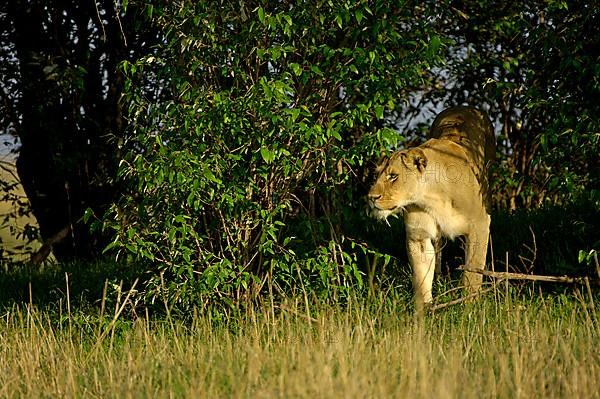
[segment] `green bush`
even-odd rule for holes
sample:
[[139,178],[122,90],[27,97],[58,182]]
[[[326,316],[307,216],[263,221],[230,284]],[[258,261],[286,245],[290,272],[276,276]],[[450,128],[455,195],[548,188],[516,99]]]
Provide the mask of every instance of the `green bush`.
[[121,66],[127,77],[124,101],[129,110],[130,131],[119,173],[126,193],[104,218],[104,227],[115,232],[110,248],[148,265],[147,297],[150,301],[168,294],[169,302],[184,305],[213,300],[229,302],[275,285],[283,290],[311,288],[324,295],[331,295],[333,287],[364,286],[358,259],[371,251],[363,242],[344,238],[344,222],[365,220],[355,214],[364,212],[363,198],[370,161],[378,158],[380,150],[397,144],[401,137],[389,127],[398,103],[406,100],[411,89],[428,79],[428,70],[441,62],[440,53],[446,42],[429,31],[427,8],[392,5],[382,1],[368,2],[346,0],[322,2],[273,2],[260,5],[250,2],[161,3],[147,6],[149,22],[157,25],[164,36],[161,45],[153,54]]

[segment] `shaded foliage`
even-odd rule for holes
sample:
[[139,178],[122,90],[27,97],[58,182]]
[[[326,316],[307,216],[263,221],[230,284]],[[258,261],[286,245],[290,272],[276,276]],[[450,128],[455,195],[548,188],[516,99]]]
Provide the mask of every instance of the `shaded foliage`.
[[[454,39],[455,45],[448,48],[447,65],[443,68],[430,71],[437,83],[424,88],[423,104],[466,103],[487,109],[495,122],[499,135],[500,162],[497,174],[494,200],[498,208],[533,208],[555,204],[570,204],[583,198],[592,199],[596,208],[600,208],[600,169],[597,156],[600,142],[598,114],[600,110],[600,67],[600,10],[586,1],[531,1],[506,1],[502,5],[485,1],[451,1],[440,7],[439,34]],[[414,113],[415,109],[408,109],[407,114]]]
[[141,25],[135,7],[125,16],[120,9],[120,2],[38,1],[13,0],[0,5],[0,78],[2,85],[0,108],[0,130],[18,137],[20,144],[17,164],[19,175],[41,228],[41,236],[46,239],[71,224],[74,232],[54,248],[57,255],[68,256],[89,256],[98,245],[106,245],[90,235],[88,228],[77,223],[88,206],[101,214],[115,194],[114,180],[119,156],[119,144],[125,125],[119,100],[124,82],[122,73],[115,66],[124,59],[136,57],[156,39],[156,34]]

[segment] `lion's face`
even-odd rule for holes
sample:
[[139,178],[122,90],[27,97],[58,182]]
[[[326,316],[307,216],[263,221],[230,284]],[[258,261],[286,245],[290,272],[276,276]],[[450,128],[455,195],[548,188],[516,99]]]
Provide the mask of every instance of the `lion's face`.
[[369,191],[368,198],[371,214],[374,218],[384,219],[393,214],[402,213],[405,206],[409,205],[415,202],[419,196],[423,182],[423,174],[427,164],[427,159],[422,150],[415,148],[397,152],[382,160],[376,170],[377,175],[377,179]]

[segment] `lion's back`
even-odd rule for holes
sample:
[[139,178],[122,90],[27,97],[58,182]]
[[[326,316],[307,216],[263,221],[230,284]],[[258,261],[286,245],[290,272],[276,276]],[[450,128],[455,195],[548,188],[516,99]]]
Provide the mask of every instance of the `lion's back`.
[[451,140],[464,147],[472,158],[472,161],[480,167],[485,169],[485,165],[494,159],[495,155],[495,138],[492,123],[486,114],[476,108],[463,106],[457,106],[446,109],[439,114],[434,121],[427,137]]
[[470,164],[479,182],[481,193],[489,210],[491,198],[489,188],[489,167],[495,157],[496,144],[493,127],[489,117],[483,112],[473,107],[457,106],[442,111],[435,119],[427,137],[442,140],[449,140],[459,145],[464,149]]

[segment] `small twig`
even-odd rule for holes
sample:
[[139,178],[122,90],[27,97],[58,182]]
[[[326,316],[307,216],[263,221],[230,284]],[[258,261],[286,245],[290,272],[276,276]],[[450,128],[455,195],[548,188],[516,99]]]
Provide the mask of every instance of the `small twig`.
[[123,28],[119,14],[120,12],[120,6],[117,4],[115,7],[115,17],[118,23],[122,37],[123,37],[124,45],[126,48],[127,46],[127,39],[124,31]]
[[97,17],[100,24],[100,26],[102,30],[103,41],[106,42],[107,38],[106,32],[104,26],[102,19],[100,15],[100,12],[98,8],[98,4],[96,0],[92,0],[94,1]]

